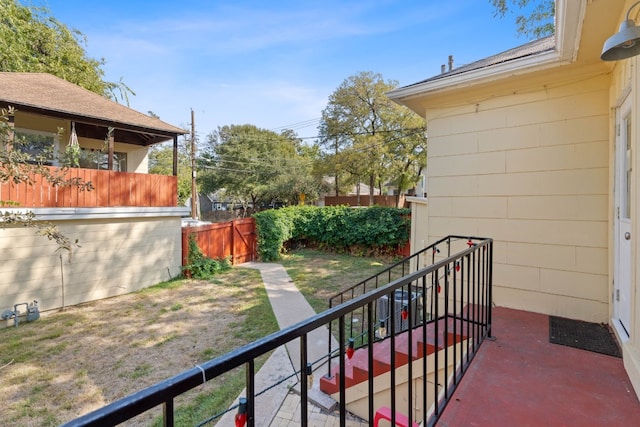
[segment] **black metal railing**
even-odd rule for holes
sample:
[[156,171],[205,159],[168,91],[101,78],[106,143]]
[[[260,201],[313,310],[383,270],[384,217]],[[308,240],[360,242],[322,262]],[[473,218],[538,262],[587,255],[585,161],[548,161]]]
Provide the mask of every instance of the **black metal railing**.
[[[246,377],[246,400],[243,404],[247,425],[253,427],[255,422],[254,414],[260,413],[260,407],[256,402],[255,371],[257,358],[297,339],[300,347],[300,366],[308,367],[307,335],[318,328],[337,322],[339,348],[331,351],[338,355],[339,365],[335,374],[344,379],[348,362],[347,349],[351,331],[346,325],[353,312],[361,312],[367,326],[362,340],[373,344],[376,339],[376,306],[381,298],[390,298],[397,290],[411,289],[421,294],[422,304],[407,304],[405,318],[412,327],[406,332],[422,336],[422,342],[434,341],[438,351],[401,367],[392,351],[390,356],[391,368],[387,379],[389,394],[383,397],[374,393],[374,369],[368,371],[368,411],[362,417],[373,421],[376,411],[382,407],[390,407],[393,424],[400,413],[406,415],[410,421],[425,421],[426,426],[435,424],[483,340],[491,334],[492,269],[493,241],[489,239],[450,236],[438,242],[449,246],[448,256],[437,259],[437,251],[431,264],[353,298],[312,317],[177,375],[67,423],[65,426],[115,426],[158,406],[163,406],[164,426],[174,426],[174,402],[176,397],[232,370],[244,366]],[[308,375],[300,375],[301,426],[308,425]],[[339,381],[338,404],[340,425],[345,427],[348,414],[346,381]],[[358,350],[366,352],[369,366],[374,364],[374,344]],[[391,349],[395,349],[400,332],[387,335]],[[404,368],[410,381],[401,382],[395,371]],[[396,316],[390,316],[387,321],[391,331],[396,331]],[[469,246],[455,252],[454,243],[469,241]],[[418,344],[408,339],[409,355],[413,354],[412,347]],[[427,372],[435,372],[434,380],[427,380]],[[399,406],[400,397],[408,403],[406,407]],[[380,386],[380,380],[376,379],[376,389]],[[426,295],[432,295],[426,304]],[[419,322],[413,322],[417,315]]]
[[[456,243],[459,251],[473,244],[473,240],[467,236],[447,236],[399,261],[371,276],[329,298],[329,308],[342,304],[368,292],[381,287],[393,281],[434,263],[438,260],[451,256],[452,251],[456,251]],[[433,311],[434,293],[442,289],[438,277],[432,277],[431,285],[424,294],[409,285],[397,290],[392,294],[379,299],[374,309],[374,318],[379,325],[389,330],[389,320],[392,315],[397,319],[403,317],[403,310],[405,315],[409,304],[422,306],[425,302],[431,308],[427,312],[427,316]],[[368,326],[365,313],[367,307],[363,307],[350,313],[346,322],[349,336],[353,338],[355,347],[358,348],[369,344],[365,338]],[[395,327],[396,332],[407,330],[410,325],[407,321],[401,320]],[[329,338],[337,333],[334,322],[331,322],[328,332]],[[335,349],[332,340],[328,339],[328,355],[333,355]],[[413,319],[414,325],[430,318],[424,319]]]

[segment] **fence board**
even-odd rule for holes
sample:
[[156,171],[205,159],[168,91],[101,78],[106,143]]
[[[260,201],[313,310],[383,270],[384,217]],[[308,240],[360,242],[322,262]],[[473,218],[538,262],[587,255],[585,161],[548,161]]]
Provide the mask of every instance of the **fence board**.
[[[32,185],[24,183],[16,184],[10,182],[0,183],[0,200],[16,202],[20,206],[32,208],[61,207],[177,207],[177,177],[171,176],[75,168],[70,168],[62,175],[67,179],[76,177],[80,178],[85,182],[91,182],[93,190],[89,191],[73,186],[66,187],[54,186],[40,175],[34,175]],[[49,167],[54,174],[60,173],[58,168]]]
[[[124,206],[157,207],[178,206],[178,180],[176,176],[155,175],[127,172],[120,172],[90,169],[71,168],[62,175],[68,179],[76,177],[80,178],[85,182],[91,182],[93,190],[89,191],[73,186],[68,187],[54,186],[40,175],[33,176],[33,185],[24,183],[16,184],[10,182],[0,183],[0,200],[17,202],[20,206],[32,208],[67,207],[109,207]],[[59,173],[59,169],[50,167],[53,173]]]
[[183,227],[182,231],[183,265],[188,265],[188,248],[189,236],[193,235],[200,249],[204,255],[210,258],[225,258],[229,257],[233,265],[257,259],[256,244],[255,221],[251,218],[246,218],[223,223],[217,223],[191,227]]

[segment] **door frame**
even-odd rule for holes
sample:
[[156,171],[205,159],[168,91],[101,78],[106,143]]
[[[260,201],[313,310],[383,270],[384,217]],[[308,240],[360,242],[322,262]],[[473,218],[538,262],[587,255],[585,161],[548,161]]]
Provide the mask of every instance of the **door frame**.
[[632,315],[632,303],[634,276],[633,254],[634,240],[634,223],[633,194],[635,190],[633,171],[633,153],[635,145],[634,131],[635,125],[633,118],[632,97],[628,95],[618,106],[615,113],[614,172],[614,277],[612,293],[613,308],[612,313],[612,322],[622,340],[627,340],[631,335],[633,322]]

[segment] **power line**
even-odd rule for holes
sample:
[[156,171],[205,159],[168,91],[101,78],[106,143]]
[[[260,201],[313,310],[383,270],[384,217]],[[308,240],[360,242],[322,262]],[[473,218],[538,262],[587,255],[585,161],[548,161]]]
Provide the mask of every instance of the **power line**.
[[[371,132],[366,132],[359,132],[330,135],[319,135],[303,137],[295,136],[295,139],[307,140],[310,139],[319,139],[323,138],[328,139],[332,139],[338,137],[349,137],[365,135],[369,135]],[[273,142],[282,141],[281,137],[280,135],[274,136],[253,136],[247,137],[235,135],[233,137],[228,139],[245,139],[258,142]],[[410,136],[417,132],[424,131],[425,127],[420,127],[418,128],[410,128],[388,129],[378,130],[377,133],[395,133],[405,131],[413,131],[406,136]]]
[[294,130],[318,125],[322,119],[320,118],[315,118],[313,119],[312,119],[278,127],[272,129],[272,131]]
[[[301,157],[297,158],[277,157],[270,157],[269,160],[265,160],[257,158],[247,158],[241,157],[223,156],[219,156],[215,158],[201,158],[201,161],[210,162],[225,162],[230,163],[251,164],[261,166],[275,166],[273,167],[281,166],[276,163],[293,162],[299,163],[302,162],[308,162],[308,159]],[[230,159],[236,159],[234,160],[228,160]]]

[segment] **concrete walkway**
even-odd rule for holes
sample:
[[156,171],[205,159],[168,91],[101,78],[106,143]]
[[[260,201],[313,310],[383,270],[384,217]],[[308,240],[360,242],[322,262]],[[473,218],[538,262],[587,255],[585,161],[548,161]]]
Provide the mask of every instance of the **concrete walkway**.
[[[247,262],[239,267],[259,269],[279,327],[283,329],[313,316],[315,312],[299,291],[285,270],[280,264],[253,262]],[[300,409],[299,398],[293,391],[300,380],[295,376],[282,384],[261,395],[256,398],[256,416],[255,425],[263,427],[274,426],[293,426],[300,425]],[[300,369],[300,351],[298,339],[282,347],[278,348],[256,374],[256,394]],[[314,384],[309,393],[309,400],[314,403],[309,405],[310,425],[317,426],[336,426],[336,417],[332,412],[335,402],[319,391],[319,378],[326,373],[326,363],[319,366],[314,363]],[[309,333],[307,337],[308,351],[307,361],[316,362],[328,353],[328,334],[325,326]],[[216,425],[221,427],[234,426],[235,411],[231,411],[221,418]],[[337,348],[337,342],[333,339],[332,348]],[[239,396],[246,396],[246,389]],[[361,425],[351,421],[349,425]]]

